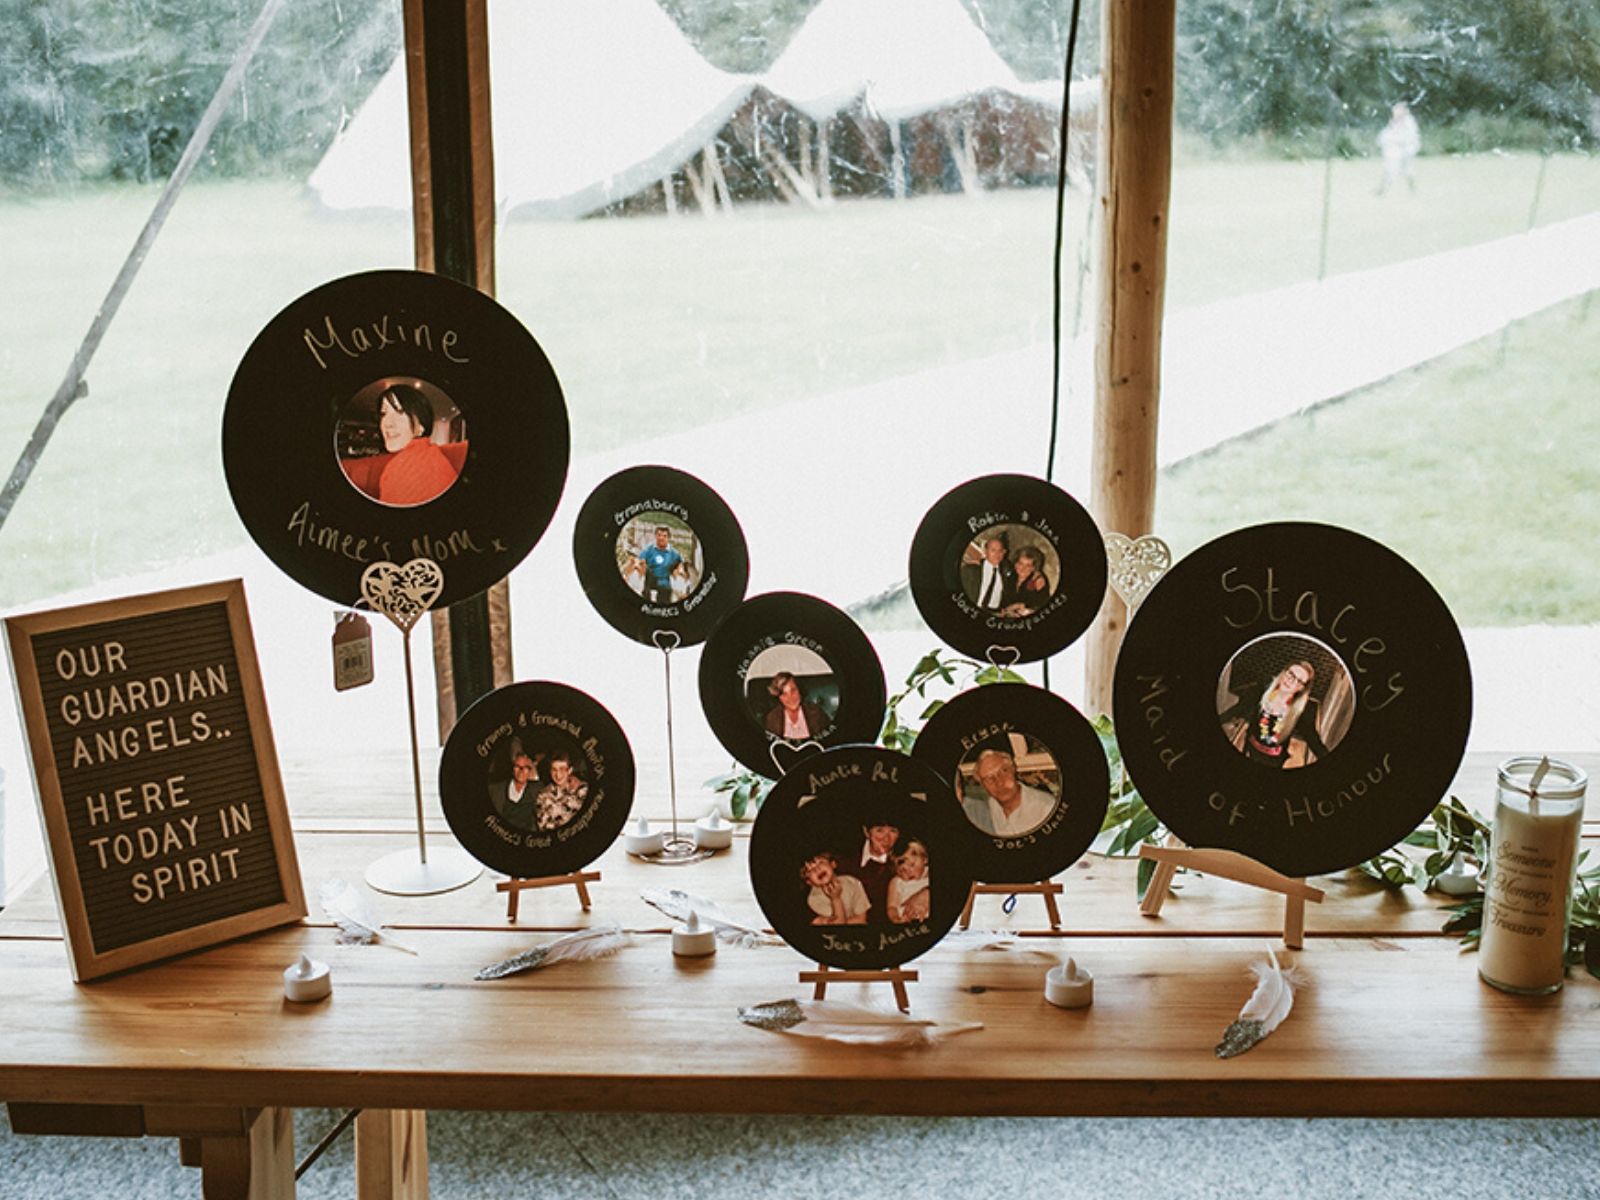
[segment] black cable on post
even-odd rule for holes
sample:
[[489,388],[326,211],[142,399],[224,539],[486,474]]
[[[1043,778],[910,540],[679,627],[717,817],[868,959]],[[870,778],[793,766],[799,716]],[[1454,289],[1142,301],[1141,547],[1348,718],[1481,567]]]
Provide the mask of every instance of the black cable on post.
[[[1064,66],[1056,190],[1055,232],[1052,259],[1053,287],[1051,416],[1045,477],[1048,483],[1053,481],[1059,430],[1062,365],[1062,263],[1064,251],[1064,219],[1072,82],[1081,0],[1073,0],[1069,24]],[[1043,687],[1050,691],[1049,656],[1042,663]]]

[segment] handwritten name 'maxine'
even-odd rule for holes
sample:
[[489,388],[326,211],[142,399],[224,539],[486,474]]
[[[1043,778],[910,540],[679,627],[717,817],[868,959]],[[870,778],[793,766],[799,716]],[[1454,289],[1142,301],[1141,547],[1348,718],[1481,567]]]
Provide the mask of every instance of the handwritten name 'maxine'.
[[331,315],[325,317],[321,336],[309,326],[303,330],[303,341],[321,369],[328,370],[328,360],[323,353],[337,351],[348,358],[356,359],[371,351],[396,345],[411,346],[432,353],[439,353],[450,362],[464,364],[470,359],[457,353],[458,335],[454,330],[443,330],[436,349],[432,327],[424,323],[406,325],[385,314],[379,319],[355,325],[346,330],[337,328]]

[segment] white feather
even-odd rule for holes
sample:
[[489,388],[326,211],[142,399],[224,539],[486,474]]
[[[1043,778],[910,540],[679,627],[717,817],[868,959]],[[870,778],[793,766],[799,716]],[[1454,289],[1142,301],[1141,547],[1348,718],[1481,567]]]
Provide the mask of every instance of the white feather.
[[415,955],[419,952],[385,932],[360,891],[348,881],[340,878],[330,878],[324,882],[319,891],[319,900],[324,912],[337,926],[337,939],[340,944],[382,944]]
[[896,1010],[837,1001],[784,1000],[739,1009],[739,1018],[745,1024],[791,1035],[824,1039],[847,1044],[910,1047],[929,1046],[961,1033],[982,1029],[981,1023],[961,1022],[942,1022],[911,1016]]
[[565,935],[482,969],[474,977],[478,980],[492,980],[565,962],[587,961],[616,953],[628,944],[628,936],[615,922]]
[[1269,949],[1267,961],[1252,964],[1251,969],[1257,980],[1257,985],[1236,1019],[1225,1032],[1215,1051],[1219,1057],[1232,1057],[1247,1051],[1275,1030],[1289,1014],[1293,1005],[1295,988],[1300,982],[1293,968],[1287,970],[1281,969],[1274,954]]
[[701,922],[713,928],[719,940],[743,947],[782,944],[782,939],[777,936],[732,920],[714,900],[679,890],[643,889],[639,895],[646,903],[678,921],[687,921],[691,912],[697,913]]

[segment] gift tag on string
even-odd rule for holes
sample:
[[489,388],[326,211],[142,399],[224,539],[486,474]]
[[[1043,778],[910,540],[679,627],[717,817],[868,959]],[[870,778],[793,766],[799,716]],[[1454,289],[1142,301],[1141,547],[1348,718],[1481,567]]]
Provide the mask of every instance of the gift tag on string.
[[373,682],[374,674],[370,622],[357,611],[351,610],[336,614],[336,625],[332,640],[335,691],[343,691]]

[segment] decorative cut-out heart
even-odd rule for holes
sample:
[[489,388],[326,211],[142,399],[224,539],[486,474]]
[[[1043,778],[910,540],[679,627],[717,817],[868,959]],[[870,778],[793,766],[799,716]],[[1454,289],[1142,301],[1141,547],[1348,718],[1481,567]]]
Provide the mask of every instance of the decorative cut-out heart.
[[986,650],[986,658],[990,665],[1003,670],[1013,667],[1021,660],[1021,652],[1016,646],[990,644]]
[[443,592],[443,571],[435,561],[416,557],[402,566],[386,561],[374,563],[365,570],[361,579],[362,596],[373,611],[382,613],[406,635]]
[[1172,565],[1172,551],[1163,540],[1152,535],[1131,539],[1120,533],[1105,533],[1110,585],[1125,602],[1131,614]]
[[776,741],[769,747],[769,754],[780,776],[787,774],[789,770],[810,752],[820,752],[825,748],[814,739],[798,743],[792,743],[785,741]]
[[681,637],[677,631],[673,630],[657,629],[650,634],[652,643],[665,652],[670,652],[681,647]]

